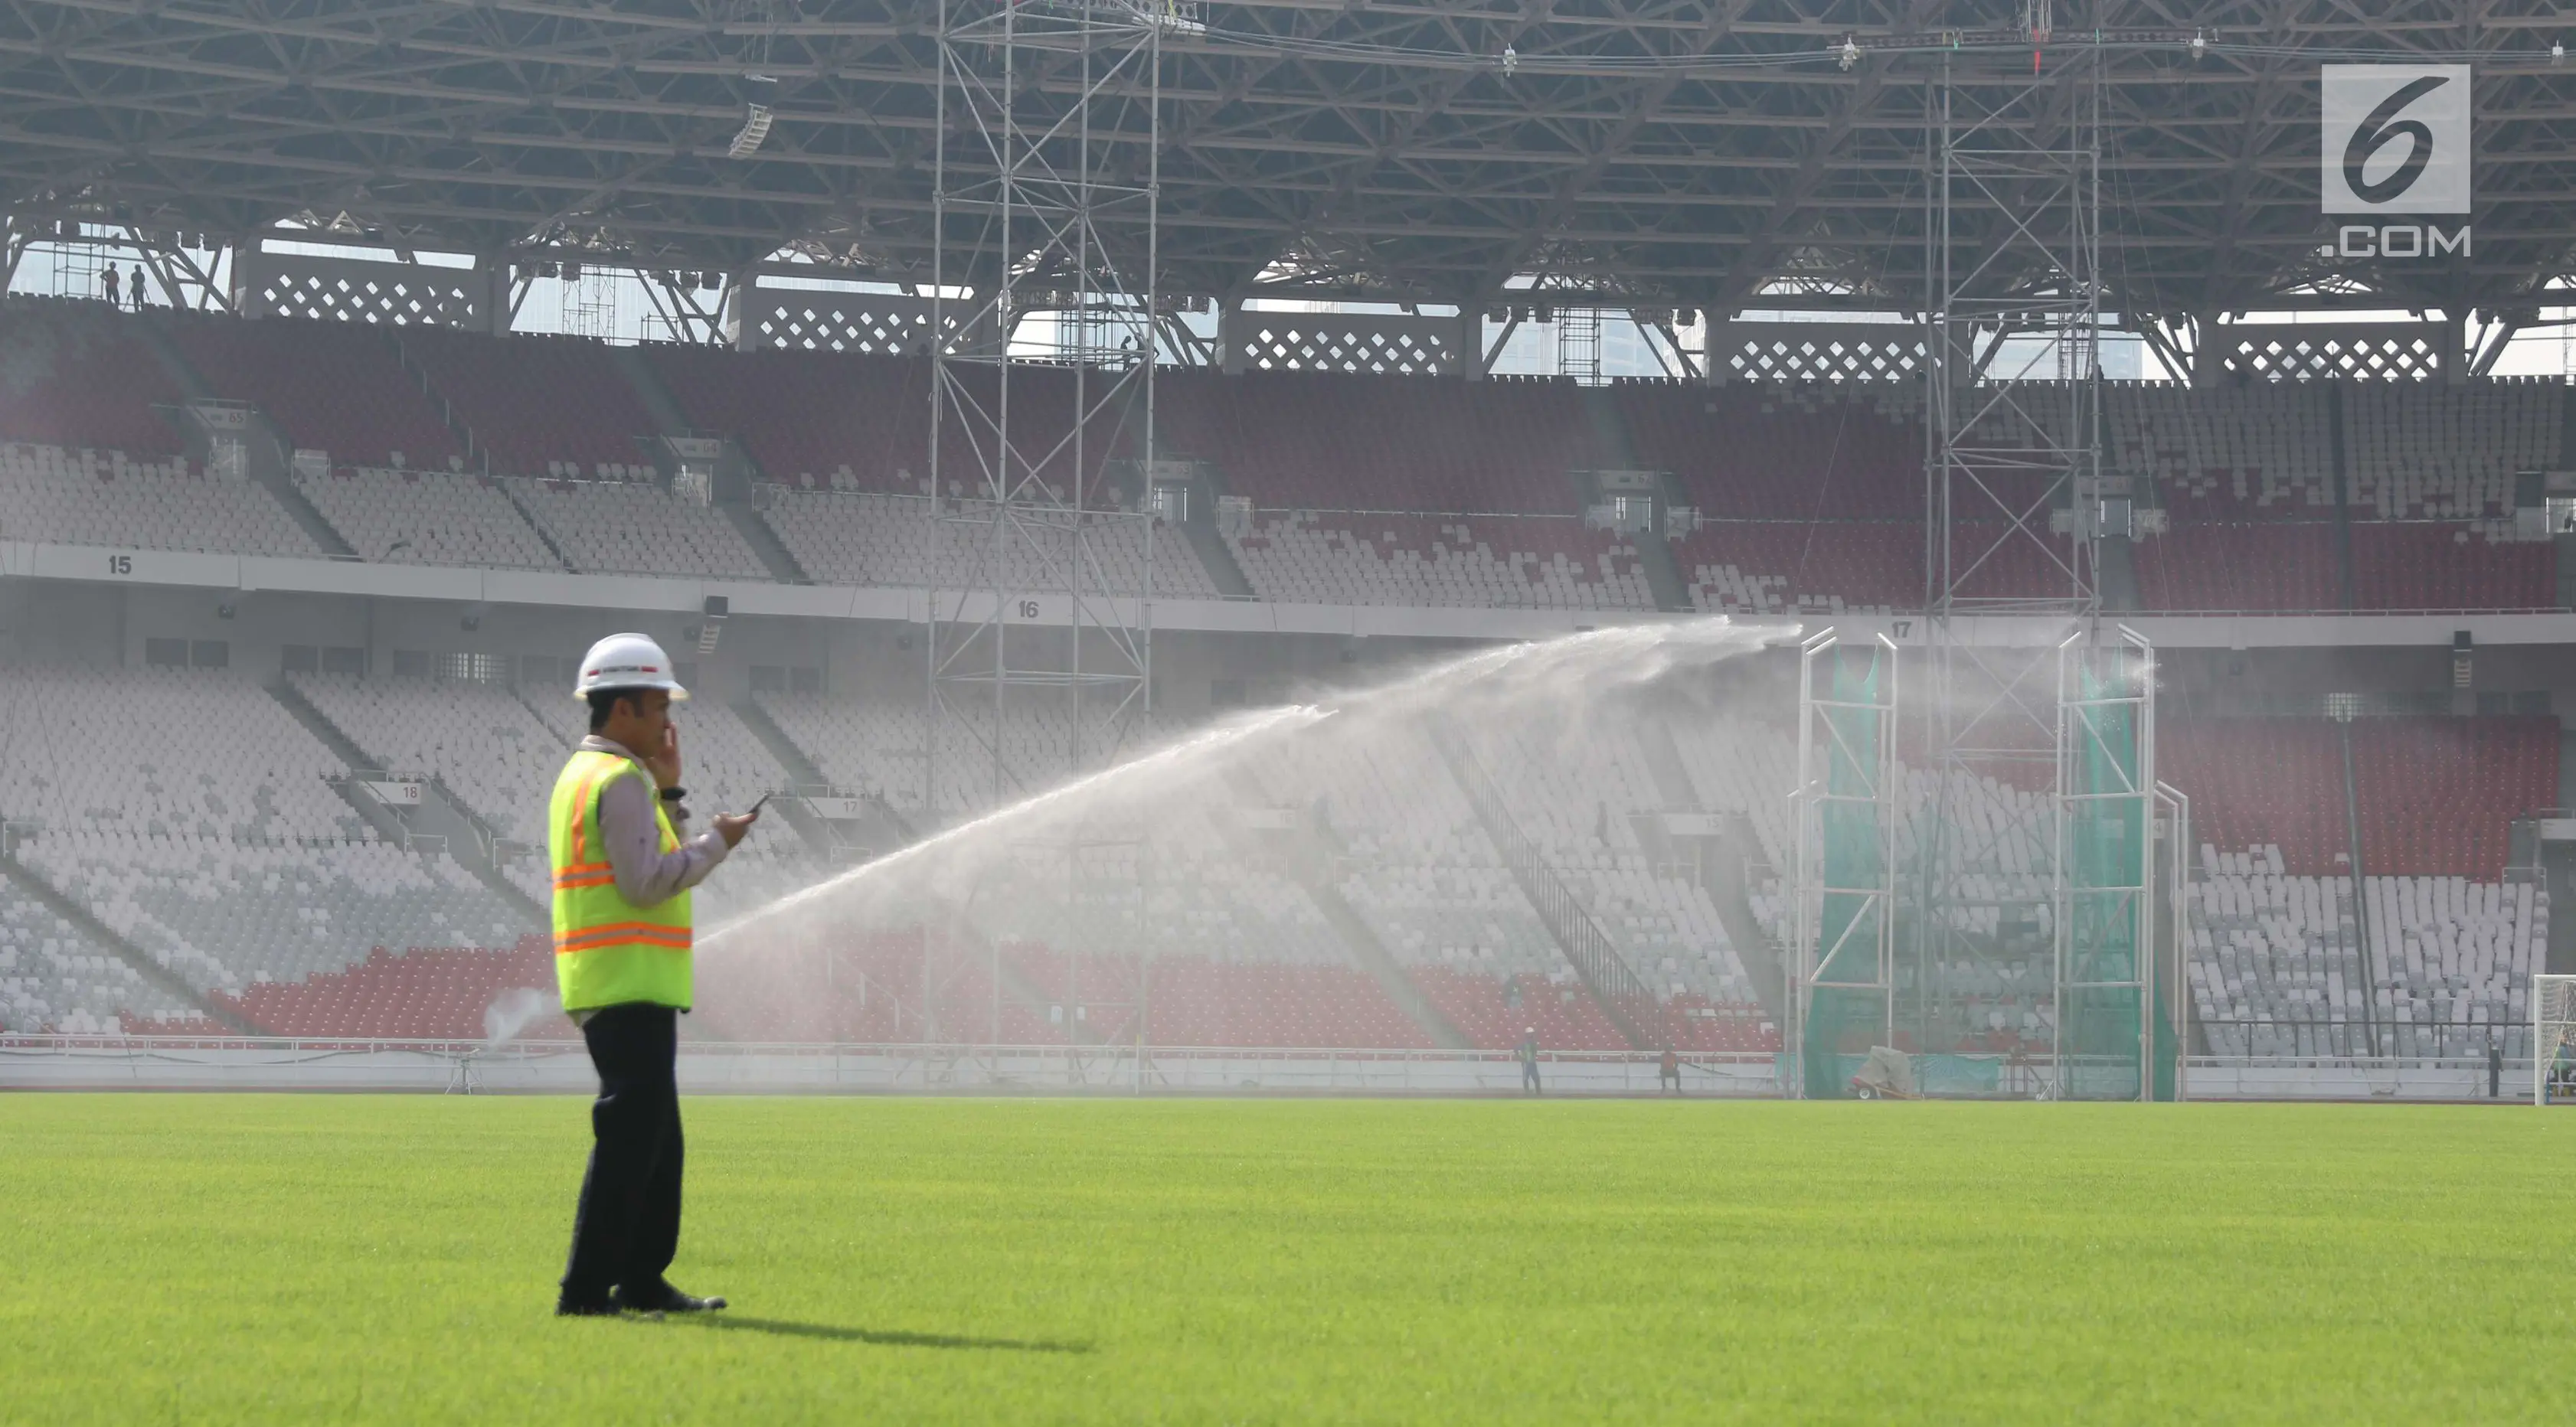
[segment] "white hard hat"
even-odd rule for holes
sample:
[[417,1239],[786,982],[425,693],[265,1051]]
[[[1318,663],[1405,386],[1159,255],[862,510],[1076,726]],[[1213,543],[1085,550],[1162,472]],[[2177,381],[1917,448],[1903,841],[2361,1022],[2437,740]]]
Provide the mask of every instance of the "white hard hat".
[[690,697],[676,679],[672,661],[656,641],[640,633],[620,633],[597,641],[583,658],[573,696],[582,700],[597,689],[666,689],[675,702]]

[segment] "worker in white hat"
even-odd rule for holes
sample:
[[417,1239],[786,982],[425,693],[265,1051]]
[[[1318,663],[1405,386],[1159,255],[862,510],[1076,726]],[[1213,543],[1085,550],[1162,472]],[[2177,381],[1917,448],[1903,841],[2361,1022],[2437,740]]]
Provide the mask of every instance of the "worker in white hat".
[[757,811],[715,815],[711,830],[683,841],[688,816],[672,704],[688,697],[659,644],[631,632],[600,640],[583,659],[574,694],[589,704],[589,734],[575,750],[554,787],[549,819],[554,937],[561,1005],[581,1029],[602,1085],[592,1113],[595,1139],[556,1312],[567,1315],[704,1311],[726,1302],[682,1293],[663,1276],[677,1249],[684,1147],[675,1084],[676,1018],[693,1004],[691,888],[705,879],[757,820]]

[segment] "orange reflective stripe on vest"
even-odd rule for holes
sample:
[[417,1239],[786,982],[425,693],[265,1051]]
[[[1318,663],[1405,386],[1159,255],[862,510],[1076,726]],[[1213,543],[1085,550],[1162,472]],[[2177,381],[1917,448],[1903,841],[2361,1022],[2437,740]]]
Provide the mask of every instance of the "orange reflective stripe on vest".
[[555,944],[559,954],[625,943],[687,949],[693,945],[693,931],[688,928],[674,928],[641,922],[613,924],[589,928],[581,932],[556,935]]

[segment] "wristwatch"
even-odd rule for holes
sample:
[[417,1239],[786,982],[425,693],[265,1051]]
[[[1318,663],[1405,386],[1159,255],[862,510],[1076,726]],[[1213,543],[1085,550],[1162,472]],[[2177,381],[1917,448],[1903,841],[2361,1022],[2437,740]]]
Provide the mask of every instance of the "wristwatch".
[[675,803],[683,800],[687,792],[682,786],[674,785],[659,789],[659,796],[662,801]]

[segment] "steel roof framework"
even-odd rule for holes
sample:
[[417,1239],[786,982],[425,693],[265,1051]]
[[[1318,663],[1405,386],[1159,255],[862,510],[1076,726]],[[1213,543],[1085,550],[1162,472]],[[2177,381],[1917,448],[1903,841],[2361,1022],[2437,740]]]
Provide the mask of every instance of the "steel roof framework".
[[[2576,202],[2562,173],[2576,138],[2576,80],[2550,53],[2575,20],[2539,0],[2386,0],[2360,7],[2333,0],[2069,1],[1983,0],[1230,0],[1190,8],[1204,28],[1162,51],[1162,290],[1219,296],[1257,289],[1478,304],[1525,275],[1610,300],[1729,311],[1805,291],[1820,303],[1908,308],[1920,291],[1924,96],[1946,51],[1957,79],[2023,85],[2076,45],[2104,47],[2106,308],[2177,321],[2328,296],[2395,306],[2528,314],[2569,266]],[[646,267],[740,271],[785,248],[902,282],[927,280],[939,69],[931,0],[7,0],[0,4],[0,192],[13,216],[111,215],[154,229],[242,234],[295,215],[341,220],[384,240],[501,255],[577,249]],[[2323,260],[2316,199],[2315,64],[2371,56],[2475,61],[2480,149],[2475,257],[2442,264]],[[753,95],[775,92],[776,129],[750,158],[726,155]],[[1024,108],[1075,102],[1080,76],[1041,68],[1017,79]],[[1971,249],[1990,236],[1971,218],[1956,238]]]

